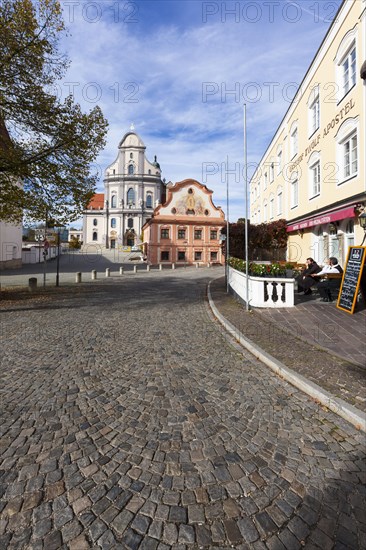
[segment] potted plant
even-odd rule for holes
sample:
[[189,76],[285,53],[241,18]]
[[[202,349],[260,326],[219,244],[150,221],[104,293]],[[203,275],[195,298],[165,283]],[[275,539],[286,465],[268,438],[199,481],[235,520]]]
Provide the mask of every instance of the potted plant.
[[294,276],[294,264],[290,262],[285,263],[286,277],[291,278],[295,277]]

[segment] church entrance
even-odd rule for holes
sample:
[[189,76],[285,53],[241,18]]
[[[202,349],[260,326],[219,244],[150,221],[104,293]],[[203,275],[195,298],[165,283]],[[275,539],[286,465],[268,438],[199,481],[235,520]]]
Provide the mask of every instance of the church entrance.
[[136,236],[133,230],[127,230],[125,236],[125,244],[126,246],[130,246],[132,247],[135,243],[135,238]]

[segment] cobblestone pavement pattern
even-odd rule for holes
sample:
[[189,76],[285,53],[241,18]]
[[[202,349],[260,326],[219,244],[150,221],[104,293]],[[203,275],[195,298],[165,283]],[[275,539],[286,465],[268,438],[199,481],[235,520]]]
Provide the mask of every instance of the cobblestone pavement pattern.
[[165,549],[232,548],[274,549],[321,548],[366,548],[364,469],[364,435],[280,379],[246,353],[230,342],[210,316],[204,297],[208,274],[190,271],[190,275],[143,275],[65,290],[53,301],[2,313],[2,357],[4,377],[2,396],[2,510],[0,548],[18,549]]

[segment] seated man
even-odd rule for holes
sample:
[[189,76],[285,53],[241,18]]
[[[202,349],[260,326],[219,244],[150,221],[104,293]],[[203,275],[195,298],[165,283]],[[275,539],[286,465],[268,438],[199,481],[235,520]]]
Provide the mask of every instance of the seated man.
[[314,259],[310,257],[306,259],[306,268],[302,271],[297,279],[298,287],[298,293],[302,292],[306,295],[312,294],[311,288],[309,288],[317,283],[310,275],[318,273],[321,269],[318,264],[314,260]]
[[[336,279],[326,279],[317,283],[317,287],[319,291],[320,296],[320,300],[324,302],[331,302],[333,301],[331,293],[332,289],[339,289],[340,283],[340,278]],[[313,277],[320,277],[323,275],[332,274],[342,274],[344,269],[338,264],[338,260],[334,257],[330,257],[328,261],[328,265],[324,267],[321,271],[316,274],[310,275]]]

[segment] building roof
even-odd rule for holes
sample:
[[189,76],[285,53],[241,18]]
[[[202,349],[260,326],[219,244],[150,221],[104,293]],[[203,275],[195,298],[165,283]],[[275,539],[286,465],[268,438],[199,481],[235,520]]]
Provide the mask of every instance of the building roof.
[[96,193],[92,198],[90,202],[87,207],[88,210],[97,210],[104,209],[104,193]]

